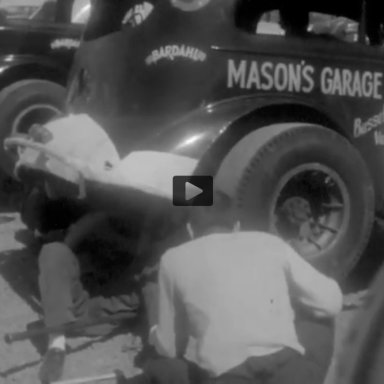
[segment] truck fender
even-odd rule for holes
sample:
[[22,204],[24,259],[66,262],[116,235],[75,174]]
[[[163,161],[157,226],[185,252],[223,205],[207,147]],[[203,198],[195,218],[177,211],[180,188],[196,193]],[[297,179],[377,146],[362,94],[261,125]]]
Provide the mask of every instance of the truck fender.
[[[346,137],[346,133],[342,128],[344,119],[343,115],[335,116],[329,116],[321,106],[298,98],[290,97],[276,97],[267,96],[262,98],[253,96],[227,100],[201,108],[177,122],[156,136],[149,146],[152,149],[168,152],[199,159],[199,164],[195,173],[204,173],[215,174],[222,160],[233,145],[248,133],[265,125],[267,117],[274,119],[270,123],[277,122],[273,112],[284,107],[288,112],[296,114],[291,116],[294,121],[299,121],[297,114],[302,114],[302,121],[321,124],[337,131]],[[290,120],[289,113],[286,118]]]

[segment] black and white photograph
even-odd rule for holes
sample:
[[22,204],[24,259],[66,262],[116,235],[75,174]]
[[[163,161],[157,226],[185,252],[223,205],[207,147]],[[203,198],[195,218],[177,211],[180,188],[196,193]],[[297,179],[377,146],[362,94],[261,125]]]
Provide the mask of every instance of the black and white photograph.
[[384,384],[384,2],[373,0],[0,0],[0,384]]

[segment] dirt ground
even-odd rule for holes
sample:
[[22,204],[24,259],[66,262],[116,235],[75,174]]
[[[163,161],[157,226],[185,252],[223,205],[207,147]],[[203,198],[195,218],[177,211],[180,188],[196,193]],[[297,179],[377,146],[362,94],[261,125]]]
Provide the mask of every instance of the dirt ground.
[[[23,341],[8,345],[3,341],[4,333],[22,331],[31,326],[40,319],[41,314],[37,291],[37,275],[36,254],[19,240],[26,232],[17,215],[13,214],[0,215],[0,383],[34,384],[39,382],[36,377],[41,358],[41,354],[44,347],[42,338]],[[121,369],[128,375],[134,374],[133,359],[137,351],[137,342],[135,337],[128,333],[121,335],[95,339],[79,338],[69,340],[69,351],[65,371],[65,379],[109,373],[116,369]]]
[[[21,223],[17,214],[0,214],[0,383],[37,384],[37,373],[43,347],[41,338],[34,340],[27,340],[8,345],[2,340],[5,333],[21,331],[32,326],[40,317],[40,308],[37,291],[37,269],[35,252],[24,245],[25,241],[21,241],[26,234],[25,229]],[[137,372],[134,366],[133,360],[138,350],[137,340],[128,330],[123,334],[117,335],[104,339],[92,339],[82,338],[69,340],[69,351],[65,371],[65,379],[109,373],[117,368],[123,370],[129,377]],[[333,364],[327,379],[327,384],[334,384],[333,373],[347,329],[356,312],[356,308],[344,312],[338,320],[336,343],[336,351]],[[355,277],[351,286],[346,288],[350,291],[347,299],[353,302],[358,300],[356,293],[365,288],[369,279],[365,275],[364,279]],[[370,267],[359,267],[363,274],[369,275]]]

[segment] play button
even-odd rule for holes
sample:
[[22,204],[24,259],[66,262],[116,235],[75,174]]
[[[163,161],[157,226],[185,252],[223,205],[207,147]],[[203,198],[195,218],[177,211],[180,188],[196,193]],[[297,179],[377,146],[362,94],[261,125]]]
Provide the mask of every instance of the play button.
[[211,206],[213,203],[213,178],[210,176],[175,176],[173,179],[173,204],[177,206]]
[[186,190],[186,200],[188,200],[192,199],[196,197],[204,192],[203,189],[200,188],[189,182],[186,182],[185,186]]

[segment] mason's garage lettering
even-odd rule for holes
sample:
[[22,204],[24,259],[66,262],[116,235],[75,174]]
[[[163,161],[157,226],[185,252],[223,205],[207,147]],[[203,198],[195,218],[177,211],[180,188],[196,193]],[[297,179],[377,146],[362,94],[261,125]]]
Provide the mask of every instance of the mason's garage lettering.
[[227,86],[230,88],[239,87],[243,89],[270,91],[270,90],[301,93],[310,93],[319,88],[321,92],[326,95],[362,98],[382,99],[383,74],[379,72],[351,70],[346,68],[336,68],[327,66],[320,69],[308,64],[300,63],[286,63],[267,61],[263,62],[243,60],[237,63],[231,59],[228,62]]
[[238,86],[243,89],[254,89],[267,91],[272,90],[310,93],[314,88],[315,84],[313,79],[313,75],[315,70],[313,66],[307,65],[303,66],[300,64],[288,63],[290,64],[280,63],[264,62],[260,64],[256,61],[251,62],[243,60],[237,66],[233,60],[229,60],[228,65],[228,87],[231,88]]

